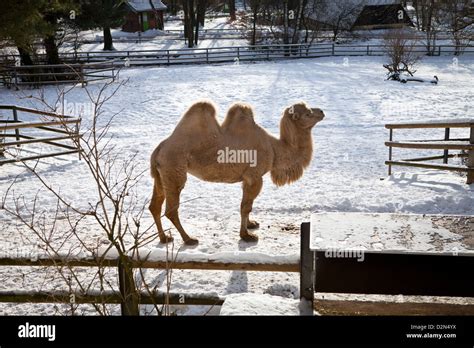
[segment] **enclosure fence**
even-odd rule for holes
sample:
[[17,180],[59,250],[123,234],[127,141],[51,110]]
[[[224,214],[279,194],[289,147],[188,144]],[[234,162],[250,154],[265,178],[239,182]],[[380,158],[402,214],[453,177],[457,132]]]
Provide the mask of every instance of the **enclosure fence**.
[[[361,56],[382,56],[386,54],[386,49],[384,45],[346,45],[345,44],[281,44],[246,46],[238,46],[203,48],[166,49],[152,50],[98,51],[61,53],[60,57],[66,63],[74,64],[115,62],[120,65],[140,65],[144,66],[184,64],[211,64],[232,62],[236,64],[240,62],[285,59],[315,58],[336,56],[340,57]],[[432,54],[437,56],[448,55],[454,55],[457,47],[453,45],[440,45],[432,49]],[[417,45],[412,48],[417,55],[427,55],[426,45]],[[474,46],[466,46],[461,49],[461,54],[474,54]],[[13,59],[19,59],[18,56],[0,56],[0,60]],[[46,55],[37,55],[40,61],[45,60]]]
[[[17,106],[11,105],[0,105],[0,112],[4,110],[11,111],[11,116],[7,116],[0,114],[0,166],[5,164],[56,156],[79,153],[79,157],[82,150],[79,145],[79,139],[80,135],[79,130],[81,119],[79,118]],[[23,120],[20,113],[26,115],[34,120],[27,122]],[[63,149],[59,151],[52,152],[47,149],[51,147]],[[36,145],[33,148],[24,149],[24,146]],[[22,155],[23,152],[28,152],[28,155]]]

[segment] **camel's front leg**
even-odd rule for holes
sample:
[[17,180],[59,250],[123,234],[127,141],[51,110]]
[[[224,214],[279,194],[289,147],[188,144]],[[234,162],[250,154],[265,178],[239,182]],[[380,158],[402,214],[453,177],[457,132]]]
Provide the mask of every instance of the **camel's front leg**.
[[244,179],[243,186],[243,196],[241,206],[241,221],[240,236],[243,240],[251,242],[258,240],[258,236],[248,231],[249,226],[256,227],[258,226],[252,226],[254,224],[259,225],[255,222],[249,222],[249,215],[252,209],[253,202],[260,192],[262,187],[262,177],[257,178],[253,178],[250,180]]

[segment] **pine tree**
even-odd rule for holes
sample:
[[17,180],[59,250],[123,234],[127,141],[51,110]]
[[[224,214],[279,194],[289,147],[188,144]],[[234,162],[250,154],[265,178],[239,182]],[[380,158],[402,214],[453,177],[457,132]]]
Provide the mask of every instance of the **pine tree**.
[[79,26],[84,29],[94,29],[99,28],[103,29],[104,39],[104,50],[113,50],[113,39],[111,33],[111,29],[120,26],[124,23],[126,13],[126,9],[125,5],[126,1],[122,0],[76,0],[80,12],[77,18]]

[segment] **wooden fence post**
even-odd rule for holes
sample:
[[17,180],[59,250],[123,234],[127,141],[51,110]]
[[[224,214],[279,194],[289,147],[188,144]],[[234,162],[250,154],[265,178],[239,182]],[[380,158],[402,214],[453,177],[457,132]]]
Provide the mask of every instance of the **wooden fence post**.
[[[474,184],[474,150],[469,150],[467,162],[467,167],[472,170],[469,170],[467,176],[467,184]],[[470,131],[470,144],[474,145],[474,126],[471,126]]]
[[[392,142],[393,140],[393,129],[391,128],[389,132],[389,141]],[[392,146],[389,146],[389,161],[392,161]],[[390,165],[388,165],[388,174],[389,176],[392,175],[392,166]]]
[[300,259],[300,297],[313,302],[314,296],[314,270],[315,266],[314,261],[314,253],[310,249],[310,223],[306,222],[301,224]]
[[[15,123],[19,122],[18,115],[17,111],[16,106],[13,106],[12,110],[13,114],[13,118],[15,122]],[[15,136],[17,141],[20,141],[20,131],[17,127],[17,129],[15,129]],[[20,147],[20,145],[17,145],[17,147]]]
[[[443,162],[444,164],[448,164],[449,152],[449,150],[447,149],[444,150],[444,155]],[[445,128],[445,135],[444,139],[445,141],[449,141],[450,137],[450,128]]]
[[124,264],[124,260],[119,260],[118,267],[119,280],[119,284],[120,292],[122,297],[121,308],[121,312],[123,316],[139,316],[139,302],[138,295],[135,288],[133,273],[133,270],[130,263],[127,259],[128,264]]
[[332,47],[332,56],[336,55],[335,54],[335,45],[333,42]]

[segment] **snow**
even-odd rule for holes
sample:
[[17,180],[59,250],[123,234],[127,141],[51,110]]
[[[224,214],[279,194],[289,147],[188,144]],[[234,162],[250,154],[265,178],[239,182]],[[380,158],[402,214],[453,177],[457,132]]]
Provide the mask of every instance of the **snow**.
[[311,304],[304,300],[298,300],[282,298],[282,297],[265,294],[257,294],[245,293],[243,294],[235,294],[227,296],[224,303],[221,308],[220,315],[262,315],[266,316],[285,315],[312,315]]
[[[111,143],[126,156],[138,150],[137,169],[147,171],[150,153],[173,130],[186,108],[197,99],[210,98],[217,104],[221,121],[231,103],[239,100],[251,103],[255,110],[255,121],[274,134],[278,135],[279,119],[284,108],[300,100],[324,110],[326,117],[314,130],[314,156],[302,179],[292,185],[276,188],[265,175],[263,189],[255,202],[252,217],[260,222],[259,243],[244,243],[239,239],[241,185],[208,183],[189,176],[181,197],[180,217],[185,229],[201,241],[197,247],[182,246],[177,230],[171,229],[177,248],[188,257],[208,257],[217,255],[238,259],[246,253],[257,258],[291,257],[299,253],[299,230],[301,222],[308,221],[312,212],[354,212],[391,213],[474,214],[474,187],[465,184],[466,178],[456,173],[414,168],[395,167],[393,176],[388,177],[384,162],[388,156],[386,123],[473,118],[474,103],[473,96],[474,56],[460,56],[455,63],[451,57],[428,57],[421,62],[418,71],[421,76],[440,76],[440,84],[402,84],[385,80],[384,57],[334,57],[248,64],[181,66],[124,69],[120,74],[121,80],[130,79],[105,108],[105,116],[119,112],[111,129]],[[266,294],[298,298],[298,274],[231,271],[174,270],[171,290],[176,293],[217,293],[221,296],[241,293]],[[36,166],[41,175],[78,206],[86,208],[95,198],[86,165],[75,156],[42,159]],[[16,178],[13,192],[31,202],[41,185],[20,163],[0,167],[0,198]],[[8,245],[11,254],[27,245],[34,249],[36,245],[29,232],[4,211],[0,211],[0,245]],[[33,287],[41,278],[46,285],[57,286],[56,282],[41,273],[23,275],[22,270],[2,267],[0,271],[0,289],[14,289],[20,286]],[[91,107],[84,89],[78,87],[64,97],[71,114],[83,113],[83,125],[89,124]],[[19,91],[0,89],[0,104],[15,104],[30,107],[39,107],[28,95],[37,94],[36,89]],[[434,139],[444,136],[444,130],[395,130],[395,141],[418,138]],[[80,224],[80,231],[91,243],[104,238],[103,233],[90,219]],[[45,190],[41,190],[38,203],[48,218],[53,212],[56,200]],[[141,199],[151,198],[152,179],[146,174],[138,184],[137,191]],[[160,291],[165,285],[163,271],[150,270],[147,276],[154,278]],[[140,224],[145,228],[152,226],[150,233],[156,232],[151,215],[146,211]],[[394,149],[394,158],[408,158],[412,155],[410,150]],[[46,87],[44,96],[51,101],[56,99],[56,87]],[[150,246],[156,256],[162,256],[166,247],[157,243]],[[37,313],[51,313],[48,305],[30,307]],[[452,137],[466,137],[465,130],[452,129]],[[15,306],[0,305],[0,310],[15,314]],[[92,83],[88,88],[94,93],[100,86]],[[170,222],[163,217],[164,228],[171,228]]]
[[[430,215],[368,214],[364,213],[321,213],[311,215],[311,250],[342,251],[358,251],[429,254],[435,254],[444,253],[450,255],[454,254],[474,256],[474,248],[464,243],[462,234],[453,232],[446,226],[440,226],[438,221],[442,220],[441,216]],[[461,223],[474,229],[474,219],[470,222],[466,220]],[[451,226],[453,221],[462,217],[450,216],[449,222]]]

